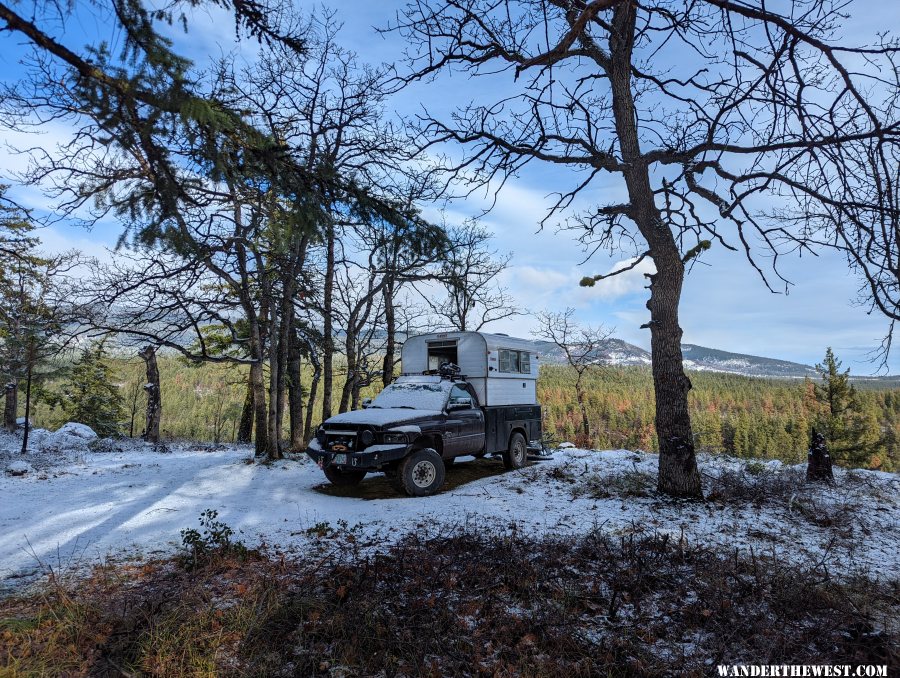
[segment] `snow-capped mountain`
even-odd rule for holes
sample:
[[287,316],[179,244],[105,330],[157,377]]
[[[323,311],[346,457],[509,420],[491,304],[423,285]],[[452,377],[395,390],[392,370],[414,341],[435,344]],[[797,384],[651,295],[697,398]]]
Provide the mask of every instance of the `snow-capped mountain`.
[[815,378],[819,376],[814,367],[794,362],[752,355],[740,354],[689,344],[682,344],[682,350],[686,368],[690,370],[726,372],[750,376],[799,378],[806,377]]
[[[808,376],[816,379],[817,373],[813,367],[798,363],[770,358],[729,352],[690,344],[682,344],[685,369],[697,371],[712,371],[759,377],[802,378]],[[599,361],[603,364],[620,366],[635,365],[650,365],[651,359],[649,351],[619,339],[611,338],[604,342]],[[547,363],[560,364],[565,362],[562,352],[551,344],[544,342],[535,342]]]

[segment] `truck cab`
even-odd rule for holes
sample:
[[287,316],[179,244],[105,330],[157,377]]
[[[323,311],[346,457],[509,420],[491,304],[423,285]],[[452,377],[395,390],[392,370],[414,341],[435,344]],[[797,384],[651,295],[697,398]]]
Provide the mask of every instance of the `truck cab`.
[[[463,348],[476,352],[484,364],[476,377],[470,378],[446,358],[460,356],[459,341],[452,345],[447,333],[409,338],[403,350],[402,363],[427,366],[419,373],[405,373],[359,410],[339,414],[322,423],[306,451],[319,465],[331,483],[341,485],[357,484],[370,472],[384,472],[397,489],[413,496],[423,496],[436,493],[444,482],[447,467],[458,457],[491,455],[500,457],[508,469],[517,469],[525,464],[529,450],[541,450],[541,407],[533,402],[488,405],[483,400],[491,391],[489,361],[492,354],[479,342],[463,341]],[[407,349],[411,342],[413,351],[430,337],[437,344],[443,361],[435,368],[419,362]],[[512,399],[527,400],[535,393],[530,373],[516,372],[514,388],[493,388],[496,393],[513,393]],[[455,335],[477,335],[481,333],[451,333]],[[527,385],[517,391],[519,380]],[[427,352],[426,360],[434,361]]]

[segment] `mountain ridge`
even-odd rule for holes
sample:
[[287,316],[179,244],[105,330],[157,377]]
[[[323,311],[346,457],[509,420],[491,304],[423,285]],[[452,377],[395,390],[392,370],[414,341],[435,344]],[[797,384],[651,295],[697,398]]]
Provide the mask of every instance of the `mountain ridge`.
[[[733,352],[686,343],[682,347],[685,369],[689,371],[708,371],[752,377],[794,379],[810,378],[817,379],[821,377],[813,366],[787,360]],[[651,362],[650,352],[640,347],[617,338],[608,338],[603,343],[597,363],[614,366],[649,366]],[[561,350],[550,342],[534,341],[551,364],[562,364],[566,361]],[[862,376],[850,375],[853,381],[873,384],[900,383],[900,376]]]

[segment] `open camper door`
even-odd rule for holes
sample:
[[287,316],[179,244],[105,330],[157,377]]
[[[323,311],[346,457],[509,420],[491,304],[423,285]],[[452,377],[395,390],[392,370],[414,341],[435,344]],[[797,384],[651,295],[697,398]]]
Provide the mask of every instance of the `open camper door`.
[[482,407],[536,404],[536,382],[539,369],[539,357],[533,342],[504,335],[476,332],[447,332],[414,336],[407,339],[401,353],[402,371],[407,374],[420,374],[426,371],[435,371],[446,361],[459,366],[461,373],[473,387]]
[[458,366],[476,392],[480,405],[485,406],[487,393],[485,382],[488,372],[487,362],[488,356],[487,344],[482,334],[474,332],[448,332],[414,336],[407,339],[402,348],[401,355],[402,372],[406,374],[420,374],[426,371],[435,371],[446,361]]

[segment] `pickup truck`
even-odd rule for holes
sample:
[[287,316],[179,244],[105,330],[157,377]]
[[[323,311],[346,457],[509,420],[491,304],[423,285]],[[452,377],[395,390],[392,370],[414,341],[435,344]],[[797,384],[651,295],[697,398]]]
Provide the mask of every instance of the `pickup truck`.
[[456,458],[464,456],[482,457],[489,454],[501,457],[506,469],[516,469],[525,465],[529,450],[541,450],[541,410],[540,405],[480,406],[474,387],[463,378],[446,373],[440,374],[406,375],[398,378],[362,409],[339,414],[325,421],[309,444],[307,453],[322,469],[327,479],[337,486],[358,484],[370,472],[383,472],[397,490],[413,496],[426,496],[436,493],[444,483],[446,469]]

